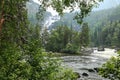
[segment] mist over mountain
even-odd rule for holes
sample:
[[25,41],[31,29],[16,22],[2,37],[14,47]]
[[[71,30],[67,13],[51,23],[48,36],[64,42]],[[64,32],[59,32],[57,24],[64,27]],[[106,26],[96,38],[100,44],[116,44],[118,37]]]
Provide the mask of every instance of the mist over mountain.
[[[98,8],[94,8],[92,12],[83,20],[87,22],[88,22],[90,27],[96,26],[96,23],[100,22],[98,23],[100,24],[105,24],[106,21],[111,20],[117,20],[119,19],[118,15],[119,17],[119,12],[120,12],[119,8],[120,8],[118,5],[120,2],[119,0],[103,0],[105,1],[101,2]],[[44,24],[45,24],[50,27],[48,28],[51,29],[57,26],[65,25],[66,26],[72,27],[76,30],[79,30],[80,28],[80,26],[75,19],[74,21],[73,19],[77,13],[75,12],[69,13],[65,13],[59,20],[58,17],[60,16],[55,15],[57,16],[52,16],[51,12],[46,12],[44,16]],[[29,20],[32,24],[36,24],[37,23],[36,14],[37,13],[39,8],[39,4],[34,2],[35,1],[31,0],[27,3],[28,14],[28,18]]]
[[[29,3],[28,1],[26,5],[28,12],[28,17],[29,21],[33,24],[36,24],[37,22],[36,13],[38,12],[39,8],[39,4],[34,2],[33,0],[29,0]],[[50,15],[51,16],[53,15],[49,12],[45,12],[44,15],[44,23],[47,23],[45,21],[49,19]]]
[[75,17],[77,13],[73,12],[74,13],[66,13],[60,18],[61,19],[53,23],[49,26],[49,29],[56,28],[54,27],[60,26],[64,26],[71,27],[76,30],[80,30],[80,26],[74,18]]
[[101,27],[107,23],[108,22],[113,22],[119,20],[120,20],[120,5],[114,8],[104,10],[91,12],[89,15],[89,17],[88,15],[85,19],[86,22],[88,22],[90,27],[92,28],[97,27],[101,25]]
[[[101,24],[103,25],[107,23],[105,22],[112,21],[120,20],[120,4],[119,6],[112,8],[98,11],[94,11],[90,13],[89,14],[84,20],[85,22],[89,22],[88,23],[90,27],[91,28],[95,28],[93,27],[98,26],[98,24],[102,25]],[[56,26],[65,25],[69,27],[73,26],[72,27],[76,30],[79,30],[80,29],[80,25],[78,24],[76,20],[72,19],[75,17],[76,13],[66,13],[62,16],[64,17],[61,17],[61,19],[51,24],[53,25],[50,25],[50,29],[56,27]]]

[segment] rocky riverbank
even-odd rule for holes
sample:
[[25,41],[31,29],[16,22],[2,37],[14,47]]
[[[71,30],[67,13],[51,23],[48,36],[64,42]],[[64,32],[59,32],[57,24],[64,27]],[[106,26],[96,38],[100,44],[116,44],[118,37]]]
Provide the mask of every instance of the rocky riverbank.
[[62,56],[61,58],[63,61],[63,66],[71,68],[78,74],[79,74],[80,79],[79,77],[78,80],[108,80],[110,79],[106,79],[102,77],[99,75],[98,74],[98,67],[101,67],[102,65],[103,64],[110,58],[113,56],[115,56],[113,57],[117,56],[117,52],[116,54],[114,49],[111,49],[105,48],[105,51],[97,51],[96,48],[93,52],[93,53],[86,55],[86,54],[81,56],[77,55],[79,56]]

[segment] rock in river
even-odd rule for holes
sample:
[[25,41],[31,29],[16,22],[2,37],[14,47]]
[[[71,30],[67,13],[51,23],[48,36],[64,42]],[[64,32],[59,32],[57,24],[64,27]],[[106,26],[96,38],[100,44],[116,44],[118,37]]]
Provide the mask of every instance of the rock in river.
[[99,68],[94,68],[94,69],[97,73],[99,70]]
[[83,73],[82,76],[84,76],[88,77],[89,75],[87,73]]
[[94,72],[96,71],[92,69],[88,69],[89,72]]

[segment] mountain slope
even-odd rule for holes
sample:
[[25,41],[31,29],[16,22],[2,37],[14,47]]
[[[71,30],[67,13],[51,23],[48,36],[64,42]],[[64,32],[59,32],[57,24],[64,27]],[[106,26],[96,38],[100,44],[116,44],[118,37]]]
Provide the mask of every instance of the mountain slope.
[[[89,16],[87,16],[84,20],[86,23],[87,21],[91,29],[95,28],[96,27],[101,26],[106,24],[106,22],[111,21],[113,21],[120,20],[120,5],[114,8],[104,10],[98,11],[94,11],[89,14]],[[75,28],[77,31],[80,27],[79,23],[78,25],[76,21],[77,20],[73,20],[76,14],[77,13],[66,13],[62,16],[64,17],[61,17],[61,19],[53,23],[50,27],[50,29],[55,27],[58,26],[62,25],[66,25],[70,27],[70,26],[74,26],[72,27]]]
[[[35,3],[33,0],[29,0],[31,1],[27,2],[26,6],[28,11],[28,17],[29,21],[33,24],[36,24],[37,22],[36,13],[38,12],[39,8],[39,4]],[[46,20],[51,16],[53,15],[49,12],[45,12],[44,15],[44,24]]]
[[107,22],[110,22],[120,20],[120,5],[114,8],[104,10],[92,12],[89,14],[90,15],[86,17],[85,20],[85,21],[89,23],[90,28],[92,29],[96,27],[100,27],[104,26]]

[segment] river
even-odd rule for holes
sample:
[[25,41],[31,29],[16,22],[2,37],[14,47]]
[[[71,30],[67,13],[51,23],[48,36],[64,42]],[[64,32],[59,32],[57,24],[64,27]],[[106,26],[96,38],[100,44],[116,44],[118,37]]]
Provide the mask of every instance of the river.
[[[77,79],[80,80],[108,80],[110,79],[106,79],[102,77],[99,75],[98,74],[94,69],[95,68],[101,67],[102,65],[103,64],[109,59],[113,56],[115,57],[117,56],[117,52],[116,54],[114,49],[105,48],[105,51],[100,51],[94,50],[93,53],[89,54],[87,54],[80,56],[62,56],[61,58],[63,61],[63,66],[70,68],[72,68],[74,72],[76,72],[80,74],[81,78]],[[86,73],[89,75],[85,76],[81,75],[84,73]]]

